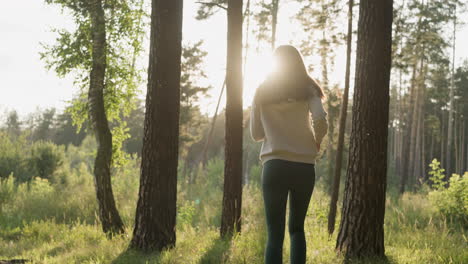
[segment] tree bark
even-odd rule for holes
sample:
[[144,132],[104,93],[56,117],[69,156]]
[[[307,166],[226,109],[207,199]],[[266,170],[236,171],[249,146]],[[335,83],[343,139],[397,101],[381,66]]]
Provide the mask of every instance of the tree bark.
[[177,175],[180,98],[181,56],[182,24],[182,18],[183,0],[152,0],[150,50],[144,131],[139,195],[136,212],[134,233],[129,247],[142,251],[160,251],[174,246],[176,242],[176,235],[175,231],[176,221]]
[[337,250],[345,254],[347,258],[353,257],[374,256],[385,257],[384,242],[384,223],[387,169],[387,148],[389,109],[389,87],[391,63],[392,25],[393,14],[392,0],[373,1],[369,0],[361,0],[360,5],[360,15],[358,23],[357,60],[356,66],[355,91],[353,98],[353,106],[352,129],[350,143],[350,152],[342,213],[342,218],[336,246]]
[[335,171],[334,175],[330,207],[328,218],[328,232],[330,235],[334,232],[336,215],[338,197],[339,195],[339,190],[341,174],[343,151],[347,114],[350,79],[351,49],[352,51],[352,34],[353,8],[354,2],[353,0],[349,0],[348,9],[348,18],[347,41],[347,48],[345,76],[345,86],[342,101],[340,120],[338,141],[336,159]]
[[104,99],[103,95],[105,86],[105,78],[107,54],[106,44],[106,29],[104,12],[101,0],[94,0],[89,3],[89,11],[92,25],[92,67],[90,75],[90,85],[88,95],[88,99],[89,115],[98,145],[94,166],[94,181],[99,209],[99,215],[103,230],[107,234],[111,236],[115,234],[124,233],[124,226],[116,207],[112,190],[110,170],[112,159],[112,135],[110,131],[104,105]]
[[242,158],[243,126],[242,91],[242,0],[228,0],[227,21],[228,19],[227,42],[226,91],[225,157],[223,202],[220,233],[222,237],[241,231],[242,179]]

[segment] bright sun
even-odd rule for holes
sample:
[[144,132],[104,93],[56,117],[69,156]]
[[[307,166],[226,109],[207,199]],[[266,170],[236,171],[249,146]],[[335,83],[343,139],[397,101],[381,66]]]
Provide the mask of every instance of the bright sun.
[[244,103],[245,107],[250,105],[256,90],[256,89],[266,77],[275,67],[273,58],[271,53],[257,53],[249,52],[249,55],[247,59],[247,64],[245,68],[244,79],[244,88],[243,93]]

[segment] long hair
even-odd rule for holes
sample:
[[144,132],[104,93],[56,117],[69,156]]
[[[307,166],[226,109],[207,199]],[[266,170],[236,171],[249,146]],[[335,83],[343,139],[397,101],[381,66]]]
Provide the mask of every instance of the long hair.
[[283,45],[278,47],[277,47],[273,54],[273,57],[277,66],[275,70],[270,73],[264,81],[257,89],[255,95],[255,101],[259,104],[266,104],[277,103],[291,99],[298,100],[306,100],[309,98],[316,96],[324,99],[324,94],[319,84],[314,79],[310,77],[307,71],[301,54],[294,46],[288,45]]

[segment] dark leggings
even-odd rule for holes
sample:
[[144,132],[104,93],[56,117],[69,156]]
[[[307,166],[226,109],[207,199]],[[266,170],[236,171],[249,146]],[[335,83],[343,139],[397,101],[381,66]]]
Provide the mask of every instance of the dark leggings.
[[290,258],[291,264],[302,264],[306,262],[306,243],[304,231],[304,222],[310,200],[314,186],[315,180],[315,171],[314,164],[295,162],[278,159],[273,159],[265,162],[262,173],[262,188],[266,217],[268,237],[265,254],[265,264],[271,264],[282,263],[282,253],[285,228],[285,223],[286,203],[289,195],[289,230],[291,246],[290,247]]

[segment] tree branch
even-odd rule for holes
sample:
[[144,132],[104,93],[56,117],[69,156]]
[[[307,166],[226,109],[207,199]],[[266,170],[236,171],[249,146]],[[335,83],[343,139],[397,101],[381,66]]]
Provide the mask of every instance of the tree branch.
[[199,1],[195,3],[206,5],[209,6],[216,6],[222,9],[227,10],[227,7],[224,6],[218,3],[202,2]]

